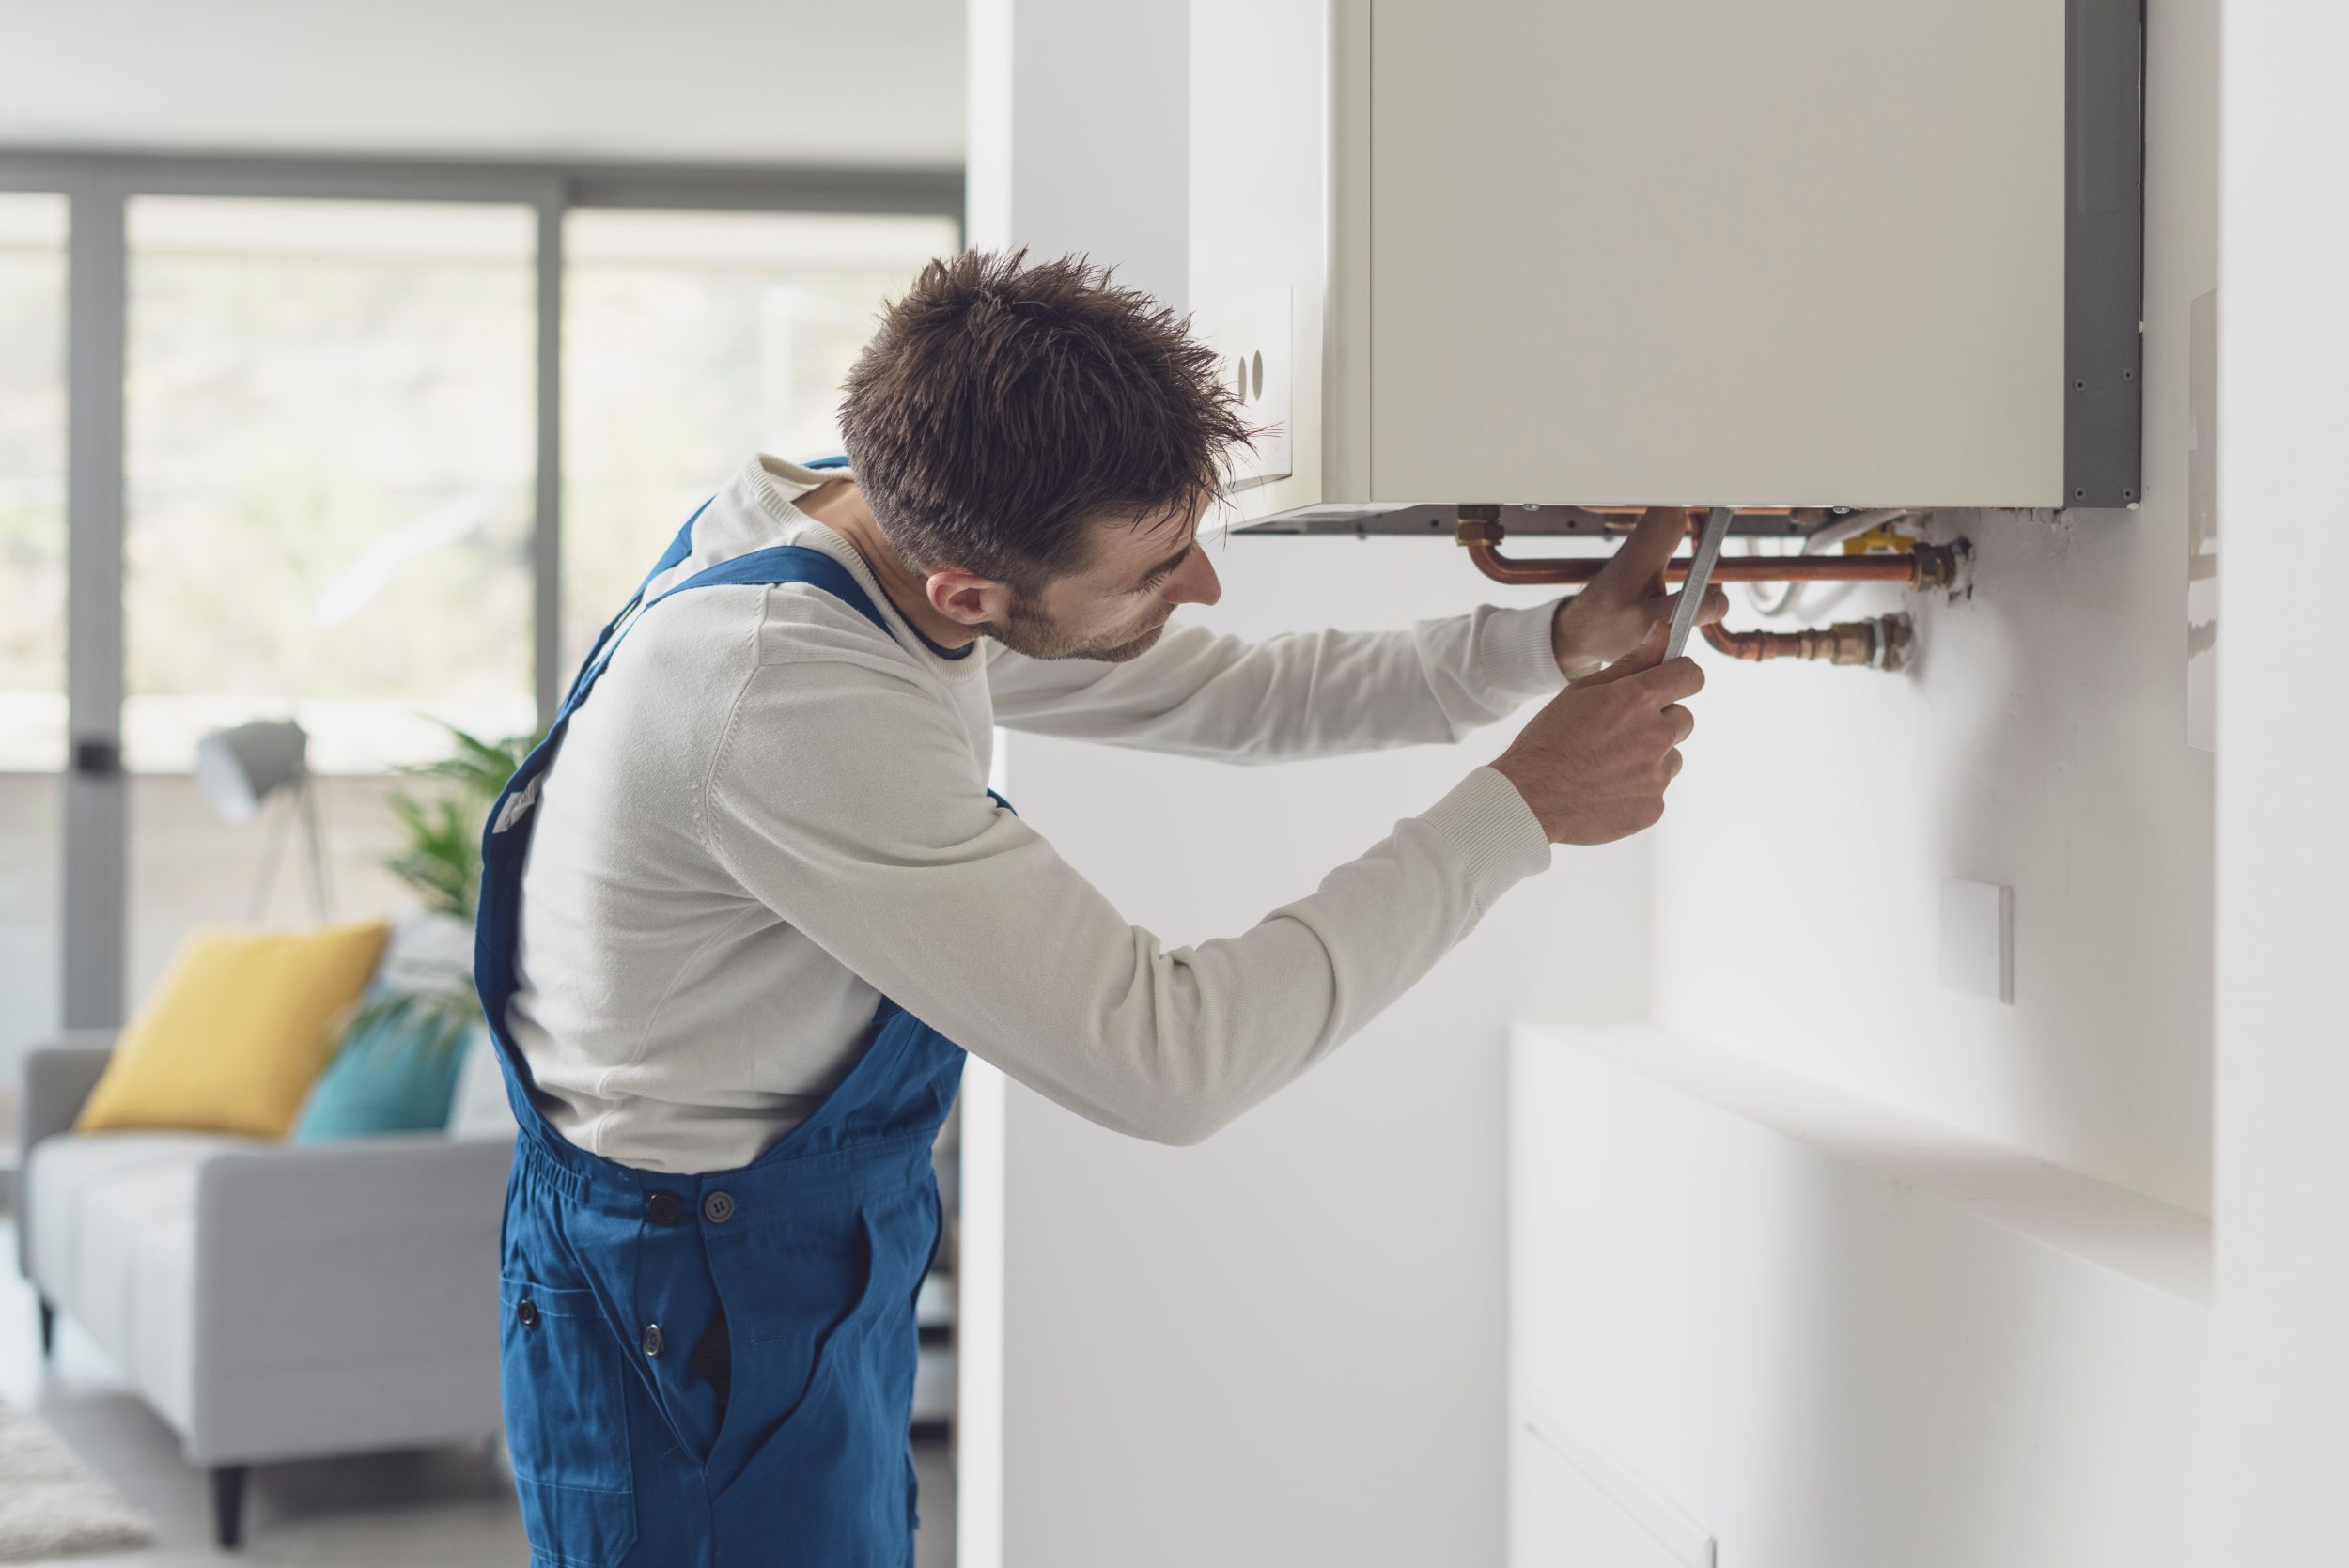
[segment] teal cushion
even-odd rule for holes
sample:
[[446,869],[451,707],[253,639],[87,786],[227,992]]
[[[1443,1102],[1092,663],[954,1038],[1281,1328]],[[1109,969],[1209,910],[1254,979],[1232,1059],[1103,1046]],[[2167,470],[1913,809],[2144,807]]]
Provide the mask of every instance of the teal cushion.
[[291,1136],[296,1144],[383,1133],[442,1130],[446,1125],[470,1025],[445,1009],[379,980],[370,985],[331,1063],[313,1087]]

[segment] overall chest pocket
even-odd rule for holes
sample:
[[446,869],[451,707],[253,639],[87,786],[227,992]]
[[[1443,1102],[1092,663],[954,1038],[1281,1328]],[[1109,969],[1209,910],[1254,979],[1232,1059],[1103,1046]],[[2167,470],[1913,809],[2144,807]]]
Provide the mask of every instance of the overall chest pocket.
[[560,1564],[564,1568],[614,1568],[638,1539],[638,1518],[626,1412],[630,1366],[588,1290],[550,1288],[510,1275],[501,1280],[501,1389],[507,1442],[534,1563]]

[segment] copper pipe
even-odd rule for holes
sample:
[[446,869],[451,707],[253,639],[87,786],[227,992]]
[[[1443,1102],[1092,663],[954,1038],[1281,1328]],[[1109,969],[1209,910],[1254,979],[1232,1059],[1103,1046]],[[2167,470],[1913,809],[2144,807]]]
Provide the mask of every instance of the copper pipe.
[[1718,624],[1706,624],[1701,629],[1708,644],[1718,651],[1735,659],[1755,661],[1791,655],[1800,657],[1801,641],[1798,634],[1777,632],[1764,629],[1732,632]]
[[[1723,556],[1714,565],[1713,582],[1889,582],[1915,588],[1947,585],[1950,563],[1947,551],[1939,547],[1919,546],[1913,554],[1840,555]],[[1492,581],[1517,585],[1581,585],[1594,581],[1608,562],[1602,557],[1554,557],[1532,560],[1506,557],[1492,544],[1463,540],[1476,567]],[[1675,557],[1664,568],[1668,583],[1685,580],[1688,560]]]
[[[1736,556],[1717,560],[1712,580],[1720,582],[1888,582],[1917,589],[1951,586],[1955,578],[1961,543],[1951,546],[1918,545],[1900,554]],[[1555,557],[1526,561],[1502,555],[1499,547],[1506,536],[1497,506],[1460,506],[1455,535],[1479,570],[1493,581],[1518,585],[1586,585],[1605,568],[1606,559],[1595,557]],[[1675,557],[1663,569],[1668,583],[1686,580],[1688,560]],[[1738,508],[1742,512],[1783,513],[1788,508]],[[1589,507],[1593,511],[1636,511],[1640,508]]]
[[1815,660],[1841,665],[1864,665],[1894,671],[1906,666],[1913,636],[1913,622],[1906,613],[1894,613],[1868,620],[1839,623],[1826,628],[1782,632],[1763,629],[1733,632],[1712,624],[1702,628],[1707,642],[1715,649],[1736,659],[1757,661],[1779,658]]

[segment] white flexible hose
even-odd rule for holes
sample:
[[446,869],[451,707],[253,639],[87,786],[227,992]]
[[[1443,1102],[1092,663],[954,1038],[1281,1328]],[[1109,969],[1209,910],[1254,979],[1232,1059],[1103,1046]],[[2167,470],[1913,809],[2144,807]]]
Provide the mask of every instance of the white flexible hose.
[[[1853,512],[1832,520],[1804,537],[1798,553],[1806,555],[1824,553],[1848,540],[1912,514],[1907,509],[1871,509]],[[1778,618],[1799,613],[1813,617],[1849,594],[1851,584],[1843,584],[1825,605],[1803,605],[1804,589],[1816,584],[1789,582],[1778,585],[1776,596],[1766,598],[1766,584],[1747,584],[1750,602],[1756,613],[1766,618]]]

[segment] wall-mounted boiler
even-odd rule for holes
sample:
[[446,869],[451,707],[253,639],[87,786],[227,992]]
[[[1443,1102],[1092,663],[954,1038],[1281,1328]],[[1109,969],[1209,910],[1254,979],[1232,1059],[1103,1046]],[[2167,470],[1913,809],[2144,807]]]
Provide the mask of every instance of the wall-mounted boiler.
[[1501,508],[1515,532],[1591,527],[1590,505],[1698,503],[1795,509],[1748,518],[1746,532],[1801,532],[1841,508],[2120,506],[2138,499],[2141,233],[2140,20],[2138,0],[1193,0],[1190,299],[1252,416],[1279,428],[1241,463],[1235,494],[1243,523],[1302,531],[1446,530],[1459,505]]

